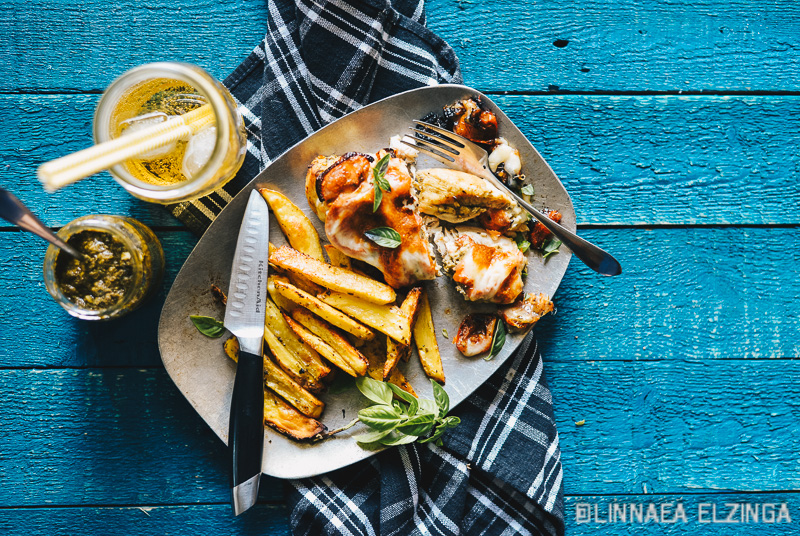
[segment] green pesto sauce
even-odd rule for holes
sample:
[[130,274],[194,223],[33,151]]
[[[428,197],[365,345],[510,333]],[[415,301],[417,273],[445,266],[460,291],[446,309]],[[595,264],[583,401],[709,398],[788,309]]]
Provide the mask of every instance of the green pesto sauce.
[[81,262],[60,251],[56,261],[55,273],[56,283],[69,301],[84,309],[101,310],[112,306],[120,302],[133,282],[134,269],[131,254],[122,243],[109,233],[100,231],[80,231],[69,238],[66,242],[85,256]]

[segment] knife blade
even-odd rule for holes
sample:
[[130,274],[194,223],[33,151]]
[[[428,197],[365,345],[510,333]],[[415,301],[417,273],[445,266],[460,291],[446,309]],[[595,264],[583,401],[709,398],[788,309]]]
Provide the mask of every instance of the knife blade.
[[256,189],[251,194],[241,224],[233,261],[224,324],[227,329],[238,338],[240,349],[231,402],[229,433],[229,448],[232,458],[232,503],[235,516],[241,514],[256,503],[261,471],[264,434],[264,406],[262,346],[263,342],[267,288],[269,229],[268,205]]

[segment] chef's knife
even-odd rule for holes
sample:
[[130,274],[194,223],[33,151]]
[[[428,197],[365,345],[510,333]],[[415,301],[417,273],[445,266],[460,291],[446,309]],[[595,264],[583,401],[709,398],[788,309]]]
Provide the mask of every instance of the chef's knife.
[[225,327],[238,338],[240,350],[231,403],[228,445],[232,455],[232,502],[235,515],[239,515],[256,503],[261,472],[264,431],[264,408],[262,344],[264,334],[265,308],[267,288],[269,229],[268,206],[258,191],[254,189],[250,196],[240,228],[233,262],[224,322]]

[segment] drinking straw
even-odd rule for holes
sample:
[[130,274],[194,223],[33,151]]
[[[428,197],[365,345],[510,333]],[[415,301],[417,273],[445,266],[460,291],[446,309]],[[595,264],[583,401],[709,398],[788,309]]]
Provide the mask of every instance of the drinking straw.
[[37,169],[37,176],[49,193],[62,187],[114,166],[129,159],[167,145],[172,142],[192,136],[215,120],[211,104],[205,104],[187,113],[169,119],[161,123],[146,127],[129,135],[124,135],[43,164]]

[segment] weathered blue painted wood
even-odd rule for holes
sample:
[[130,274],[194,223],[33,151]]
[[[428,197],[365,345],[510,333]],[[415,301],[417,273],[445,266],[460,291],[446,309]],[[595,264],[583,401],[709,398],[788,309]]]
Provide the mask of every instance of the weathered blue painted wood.
[[[112,369],[78,370],[0,370],[3,397],[0,401],[0,422],[4,431],[0,472],[0,506],[79,505],[160,505],[205,502],[228,503],[230,459],[225,447],[185,400],[163,370]],[[282,497],[284,483],[264,476],[260,496],[263,501],[275,501]]]
[[176,506],[100,507],[15,509],[0,510],[0,532],[7,536],[67,536],[96,534],[100,535],[183,536],[188,534],[209,535],[236,534],[268,536],[286,536],[290,534],[287,511],[284,506],[258,504],[244,515],[237,517],[233,516],[229,505],[218,505]]
[[[726,490],[799,490],[800,411],[796,403],[800,389],[795,379],[800,372],[800,361],[733,360],[697,362],[612,362],[546,363],[546,370],[553,394],[565,475],[565,492],[571,494],[713,493]],[[79,505],[156,505],[228,502],[228,456],[224,447],[181,396],[163,369],[125,369],[73,370],[0,370],[0,427],[4,431],[0,475],[5,485],[0,488],[0,507]],[[279,499],[282,482],[264,478],[262,500]]]
[[[781,493],[777,494],[604,496],[569,496],[565,498],[568,534],[577,536],[602,534],[610,536],[693,535],[701,533],[708,536],[750,536],[755,533],[765,536],[795,536],[800,534],[800,525],[796,523],[798,494]],[[79,507],[0,510],[0,531],[9,536],[40,536],[84,534],[136,534],[140,536],[179,536],[188,533],[281,536],[290,534],[285,508],[260,504],[245,516],[233,518],[227,505],[211,504],[207,505],[119,507]],[[612,523],[598,523],[595,519],[609,519],[608,504],[617,504],[629,520],[633,509],[635,522],[621,522],[621,510],[612,510]],[[642,518],[647,519],[647,507],[655,504],[659,521],[638,522],[638,504],[643,506]],[[586,522],[576,520],[577,505],[590,505],[591,518]],[[792,524],[778,523],[782,502],[790,509]],[[721,523],[733,509],[740,523]],[[687,516],[685,524],[678,512],[678,502]],[[758,512],[759,524],[754,523],[753,508]],[[594,517],[594,505],[598,506],[598,516]],[[675,523],[659,522],[663,519],[676,521]],[[742,513],[744,504],[752,505]]]
[[429,26],[448,40],[455,49],[462,63],[466,79],[480,88],[519,91],[668,91],[673,92],[711,90],[734,91],[783,91],[800,89],[800,68],[798,62],[800,39],[796,23],[800,14],[798,4],[789,0],[753,3],[742,0],[685,0],[667,3],[656,0],[633,1],[591,0],[576,3],[553,0],[507,0],[488,2],[461,0],[435,0],[428,2]]
[[[429,26],[452,44],[460,57],[467,82],[482,89],[505,91],[549,91],[556,88],[573,91],[777,91],[800,90],[797,20],[798,4],[785,0],[757,6],[745,1],[708,0],[665,4],[656,0],[620,3],[609,0],[594,0],[578,3],[520,1],[428,0]],[[81,1],[80,7],[63,0],[13,0],[3,4],[0,20],[0,90],[41,89],[101,89],[126,68],[153,60],[181,60],[200,64],[219,77],[227,75],[261,38],[266,28],[266,8],[262,1],[180,3],[156,0],[145,5],[127,0],[112,5],[96,0]]]
[[63,90],[72,91],[102,90],[117,76],[131,67],[154,61],[186,61],[200,65],[220,79],[228,75],[264,37],[267,23],[266,3],[261,0],[175,2],[160,0],[144,3],[126,0],[110,4],[96,0],[88,0],[77,3],[67,0],[37,0],[3,3],[0,7],[0,80],[0,91],[17,91]]
[[[537,328],[547,359],[562,361],[607,360],[687,360],[800,357],[800,303],[800,228],[771,229],[753,228],[693,229],[588,229],[583,235],[614,252],[625,267],[622,277],[601,279],[574,260],[556,296],[557,315],[543,320]],[[196,240],[187,232],[160,232],[167,254],[168,274],[160,296],[129,317],[99,325],[73,320],[50,299],[41,280],[42,241],[32,235],[4,231],[0,235],[0,333],[0,367],[160,365],[156,341],[157,317],[169,284]],[[24,354],[17,351],[21,338],[31,350]],[[25,309],[25,327],[20,326],[20,307]]]
[[[800,153],[800,97],[705,97],[559,96],[545,97],[499,96],[496,100],[539,149],[570,191],[581,224],[747,224],[800,223],[797,207],[800,203]],[[178,224],[159,206],[132,199],[106,173],[48,195],[34,178],[37,164],[80,149],[91,143],[91,120],[97,95],[0,95],[0,114],[9,119],[4,126],[11,135],[0,138],[0,182],[38,210],[42,218],[51,225],[61,225],[82,214],[100,211],[128,214],[158,226]],[[48,140],[53,132],[58,132],[58,141]]]

